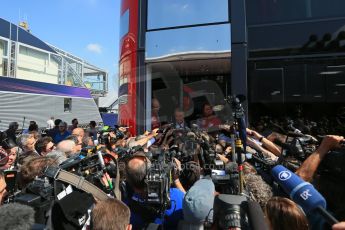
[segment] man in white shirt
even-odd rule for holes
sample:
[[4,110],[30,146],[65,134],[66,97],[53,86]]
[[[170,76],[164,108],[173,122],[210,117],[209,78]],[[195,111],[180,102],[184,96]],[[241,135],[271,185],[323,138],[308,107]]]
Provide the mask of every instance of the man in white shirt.
[[52,116],[47,122],[47,129],[51,129],[54,128],[55,124],[54,123],[54,117]]

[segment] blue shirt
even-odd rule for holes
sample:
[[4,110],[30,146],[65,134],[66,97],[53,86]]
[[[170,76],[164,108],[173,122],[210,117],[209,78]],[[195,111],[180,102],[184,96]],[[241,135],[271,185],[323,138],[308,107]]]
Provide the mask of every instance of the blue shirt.
[[54,143],[57,144],[61,141],[65,139],[67,137],[71,135],[72,134],[68,131],[66,131],[62,134],[62,136],[60,132],[57,132],[53,138]]
[[[160,225],[162,224],[164,225],[164,229],[177,229],[178,223],[179,221],[183,219],[183,215],[182,204],[184,196],[184,193],[179,190],[175,188],[170,188],[170,193],[171,205],[170,209],[166,210],[165,212],[164,219],[160,216],[157,215],[156,219],[153,222]],[[134,213],[131,209],[131,215],[130,222],[132,225],[134,230],[137,229],[141,229],[145,227],[148,223],[144,223],[143,219],[142,218],[139,213]],[[134,194],[131,198],[139,202],[143,202],[139,197],[138,195]],[[127,201],[123,201],[127,204],[130,203]]]

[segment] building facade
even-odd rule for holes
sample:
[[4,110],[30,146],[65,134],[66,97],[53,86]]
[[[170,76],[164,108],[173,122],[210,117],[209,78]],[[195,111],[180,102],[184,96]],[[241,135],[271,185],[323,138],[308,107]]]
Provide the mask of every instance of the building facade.
[[[122,0],[121,15],[121,25],[119,89],[119,121],[130,126],[134,132],[150,129],[151,107],[151,98],[157,98],[160,102],[160,116],[163,121],[169,122],[173,121],[173,112],[176,107],[183,108],[189,121],[197,120],[202,114],[202,107],[206,102],[214,106],[224,104],[224,98],[232,94],[244,94],[247,99],[246,104],[250,120],[261,115],[283,115],[291,113],[297,108],[312,116],[320,111],[332,113],[344,103],[345,69],[344,59],[345,19],[344,2],[340,0],[329,2],[322,0],[313,1],[307,0],[284,1],[280,0],[253,0],[239,1],[217,0],[194,0],[182,1],[146,0],[142,1]],[[231,109],[226,106],[224,110],[215,112],[225,120],[231,119]]]

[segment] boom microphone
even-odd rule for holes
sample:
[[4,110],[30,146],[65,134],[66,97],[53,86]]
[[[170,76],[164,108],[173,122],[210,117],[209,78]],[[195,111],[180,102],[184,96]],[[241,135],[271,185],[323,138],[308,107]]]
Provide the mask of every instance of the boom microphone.
[[0,206],[0,229],[9,229],[13,230],[26,229],[31,229],[35,222],[34,215],[35,217],[35,212],[33,208],[26,205],[24,205],[17,203],[10,203],[12,204],[7,204]]
[[303,180],[298,176],[283,166],[277,164],[272,170],[272,174],[275,180],[283,189],[288,195],[289,193],[290,198],[300,206],[301,206],[305,213],[308,213],[312,211],[317,210],[325,219],[328,223],[332,225],[338,222],[329,212],[325,210],[326,206],[326,201],[322,195],[315,189],[313,185]]

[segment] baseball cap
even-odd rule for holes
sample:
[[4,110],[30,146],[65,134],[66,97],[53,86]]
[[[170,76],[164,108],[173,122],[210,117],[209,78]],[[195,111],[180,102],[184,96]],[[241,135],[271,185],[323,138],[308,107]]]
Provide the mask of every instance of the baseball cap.
[[213,212],[212,212],[214,201],[214,197],[215,187],[211,179],[200,179],[194,184],[186,194],[183,201],[183,208],[184,220],[185,224],[189,224],[188,229],[200,229],[203,225],[206,220],[213,218]]

